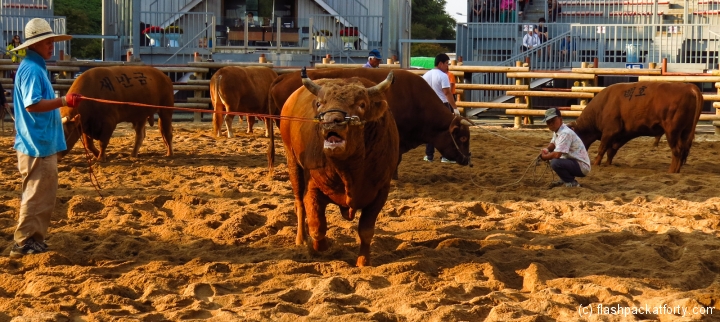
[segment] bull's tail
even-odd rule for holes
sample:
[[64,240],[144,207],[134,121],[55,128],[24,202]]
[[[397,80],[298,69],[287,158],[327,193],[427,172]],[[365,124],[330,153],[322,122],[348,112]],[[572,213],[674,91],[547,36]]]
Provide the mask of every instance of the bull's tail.
[[223,93],[220,93],[220,82],[223,75],[218,75],[218,77],[212,77],[210,84],[210,90],[211,102],[213,106],[215,113],[213,113],[213,135],[220,136],[221,126],[222,126],[223,116],[222,112],[224,112],[226,108],[224,102],[221,97]]
[[701,91],[697,86],[693,86],[692,92],[695,97],[695,111],[694,120],[691,128],[687,136],[682,138],[683,142],[681,142],[683,147],[681,156],[680,161],[680,165],[684,165],[689,154],[690,149],[694,140],[696,127],[703,109],[704,99]]
[[[267,156],[268,165],[269,171],[269,175],[272,176],[274,167],[275,156],[274,133],[273,119],[266,118],[266,127],[268,135],[269,141]],[[268,93],[268,114],[280,116],[280,112],[276,108],[275,100],[273,96],[272,88]],[[278,117],[274,122],[279,128],[280,124],[280,120]]]
[[266,124],[268,132],[268,137],[269,137],[267,157],[268,162],[269,174],[271,176],[273,175],[274,163],[275,156],[274,135],[274,127],[270,118],[266,119]]

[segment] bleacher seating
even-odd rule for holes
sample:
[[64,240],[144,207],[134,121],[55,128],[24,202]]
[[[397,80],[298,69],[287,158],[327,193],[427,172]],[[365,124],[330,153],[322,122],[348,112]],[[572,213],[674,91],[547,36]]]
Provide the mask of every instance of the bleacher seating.
[[48,9],[48,5],[34,4],[13,3],[4,3],[3,6],[5,8],[26,9]]
[[559,16],[602,16],[605,14],[601,11],[564,11],[560,13],[559,12]]

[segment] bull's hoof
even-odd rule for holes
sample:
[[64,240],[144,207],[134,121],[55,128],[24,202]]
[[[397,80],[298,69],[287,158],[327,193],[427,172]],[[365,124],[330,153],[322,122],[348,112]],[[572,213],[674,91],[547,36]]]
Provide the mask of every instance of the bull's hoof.
[[356,264],[357,267],[361,267],[370,266],[370,261],[369,256],[367,257],[363,255],[362,255],[358,257]]
[[322,238],[324,239],[317,240],[313,240],[313,248],[315,251],[322,252],[326,251],[329,247],[329,244],[327,238]]

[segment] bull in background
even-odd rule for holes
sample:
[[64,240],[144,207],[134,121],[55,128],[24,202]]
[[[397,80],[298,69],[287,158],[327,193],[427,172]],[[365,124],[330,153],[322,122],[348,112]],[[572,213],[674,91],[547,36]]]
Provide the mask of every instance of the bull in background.
[[[267,114],[268,108],[268,93],[271,84],[277,77],[276,72],[266,67],[248,67],[229,66],[219,69],[210,79],[210,91],[211,101],[215,111],[213,115],[213,132],[217,137],[221,137],[221,125],[224,118],[228,138],[235,137],[231,127],[234,115],[223,115],[217,113],[226,112],[236,112],[260,114]],[[252,133],[252,128],[255,122],[255,117],[247,116],[248,127],[246,133]],[[265,119],[267,127],[272,127],[272,122]],[[266,127],[266,136],[268,136],[268,131]]]
[[[167,149],[166,156],[172,156],[172,116],[173,110],[143,107],[124,104],[101,103],[84,99],[77,108],[63,107],[61,113],[68,150],[60,154],[64,156],[71,149],[81,136],[85,144],[97,159],[102,162],[106,161],[106,150],[117,124],[124,122],[132,123],[136,136],[131,156],[136,158],[145,136],[146,123],[154,126],[154,114],[158,114],[159,118],[158,122],[162,138]],[[123,102],[129,102],[170,107],[174,106],[173,85],[169,77],[159,70],[148,66],[118,66],[114,67],[95,67],[81,74],[67,92],[80,94],[86,97]],[[100,150],[95,147],[92,139],[100,141]]]
[[388,108],[384,93],[390,86],[393,77],[392,72],[383,82],[369,88],[357,78],[347,79],[325,79],[314,82],[305,76],[302,81],[304,86],[294,92],[283,106],[282,116],[292,118],[316,119],[317,123],[297,121],[285,121],[281,123],[281,137],[286,150],[288,169],[295,199],[295,208],[298,221],[296,244],[301,245],[306,237],[305,222],[307,216],[308,231],[313,240],[313,248],[317,251],[325,251],[329,246],[326,238],[327,224],[325,213],[327,205],[331,203],[338,205],[344,218],[350,220],[354,218],[356,211],[362,209],[358,229],[360,248],[357,266],[370,265],[370,246],[377,217],[388,197],[392,176],[398,164],[399,137],[393,117]]
[[607,164],[610,165],[619,148],[634,138],[641,136],[654,136],[658,138],[664,133],[672,152],[672,158],[669,173],[677,173],[686,161],[694,138],[696,126],[702,111],[703,103],[702,93],[695,85],[686,83],[656,82],[639,82],[614,84],[601,91],[585,108],[575,122],[568,124],[579,136],[587,149],[594,141],[601,140],[597,155],[592,165],[600,165],[603,157],[607,151]]
[[[394,88],[385,94],[391,112],[397,125],[400,138],[399,161],[404,153],[426,143],[433,143],[435,147],[444,157],[455,161],[461,165],[469,165],[471,161],[469,147],[470,132],[468,127],[473,124],[466,119],[455,115],[446,108],[432,89],[423,78],[410,72],[402,70],[394,70]],[[273,83],[268,97],[269,103],[269,114],[279,114],[289,96],[297,89],[302,86],[300,72],[280,75]],[[313,70],[306,72],[311,79],[360,77],[375,83],[381,82],[388,76],[389,70],[366,68],[346,69],[339,68],[331,69]],[[268,152],[268,160],[271,167],[274,161],[273,127],[269,127],[271,140]]]

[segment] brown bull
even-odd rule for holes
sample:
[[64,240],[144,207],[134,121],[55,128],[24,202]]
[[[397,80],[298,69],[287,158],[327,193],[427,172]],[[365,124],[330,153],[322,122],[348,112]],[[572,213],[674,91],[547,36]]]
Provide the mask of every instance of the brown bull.
[[588,149],[595,140],[600,140],[600,146],[593,164],[599,166],[605,153],[609,156],[606,164],[610,165],[619,148],[632,139],[641,136],[654,136],[658,138],[664,133],[672,152],[672,161],[668,172],[677,173],[686,160],[694,138],[695,129],[703,107],[703,97],[699,89],[694,84],[662,82],[638,82],[614,84],[601,91],[586,107],[576,121],[570,124]]
[[331,203],[338,205],[344,218],[352,221],[357,210],[363,210],[359,219],[358,233],[360,238],[360,248],[357,266],[370,265],[370,247],[376,219],[387,199],[390,188],[391,177],[397,167],[399,142],[397,128],[388,107],[384,94],[392,82],[392,73],[386,80],[369,88],[357,79],[323,79],[315,83],[308,78],[303,79],[304,86],[292,94],[283,107],[282,116],[295,118],[316,119],[318,123],[298,121],[285,121],[281,123],[281,135],[286,151],[289,173],[295,199],[295,208],[298,220],[297,244],[301,245],[305,238],[305,226],[306,213],[309,233],[313,240],[313,249],[323,251],[329,247],[326,239],[327,223],[325,213],[327,205]]
[[[433,143],[435,147],[445,158],[456,161],[462,165],[469,165],[471,161],[469,147],[469,127],[473,124],[466,119],[456,116],[445,107],[439,98],[423,78],[410,72],[402,70],[395,70],[393,89],[385,94],[390,109],[396,122],[400,138],[399,161],[404,153],[422,144]],[[297,89],[302,86],[299,72],[279,76],[273,83],[268,97],[270,114],[279,114],[288,97]],[[368,68],[344,69],[332,69],[312,70],[307,72],[309,77],[313,79],[332,78],[345,78],[356,77],[366,79],[374,83],[382,82],[388,75],[389,70]],[[274,145],[270,144],[268,154],[268,160],[271,166],[274,159]],[[272,126],[270,128],[270,138],[274,135]]]
[[[235,137],[231,127],[234,115],[226,114],[223,119],[221,112],[236,112],[260,114],[267,114],[268,108],[268,102],[267,98],[270,87],[277,75],[272,69],[265,67],[248,67],[228,66],[220,69],[213,75],[210,81],[210,91],[211,99],[215,112],[213,116],[213,131],[216,136],[221,137],[221,125],[224,118],[228,138]],[[246,133],[252,133],[252,128],[255,122],[255,117],[247,116],[248,127]],[[272,122],[266,120],[267,126],[271,126]],[[266,128],[266,136],[269,134]]]
[[[172,156],[172,110],[142,107],[125,104],[100,103],[84,99],[77,108],[62,107],[61,111],[68,150],[60,155],[64,156],[74,145],[82,134],[83,142],[99,161],[106,161],[106,149],[117,124],[124,122],[132,122],[136,135],[132,155],[136,157],[144,139],[146,122],[153,126],[155,112],[159,115],[159,128],[167,150],[166,156]],[[81,74],[67,92],[80,94],[86,97],[123,102],[130,102],[169,107],[174,106],[173,85],[169,77],[159,70],[148,66],[121,66],[117,67],[95,67]],[[100,150],[93,145],[93,139],[100,141]]]

